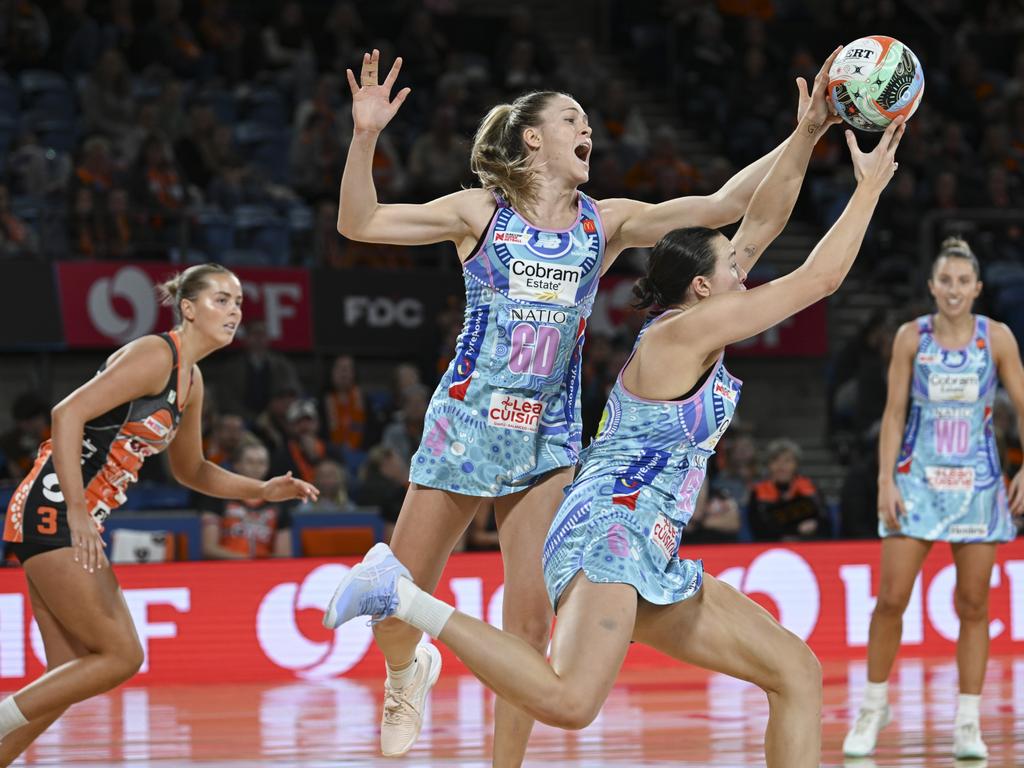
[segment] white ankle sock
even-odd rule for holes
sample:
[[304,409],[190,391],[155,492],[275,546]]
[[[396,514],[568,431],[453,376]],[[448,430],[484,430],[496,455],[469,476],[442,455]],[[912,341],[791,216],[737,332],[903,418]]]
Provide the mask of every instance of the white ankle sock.
[[4,738],[13,731],[24,725],[28,722],[19,708],[16,703],[13,696],[8,696],[0,702],[0,739]]
[[888,703],[888,682],[875,683],[868,681],[866,684],[863,707],[867,709],[883,709]]
[[980,716],[980,695],[959,694],[958,699],[958,703],[955,721],[956,725],[973,722],[979,722]]
[[451,606],[426,593],[410,580],[404,577],[399,577],[397,587],[399,602],[395,615],[396,617],[436,638],[441,632],[455,609]]
[[417,660],[414,655],[413,660],[405,667],[400,670],[395,670],[390,664],[386,664],[387,676],[389,682],[392,688],[401,688],[411,683],[417,671]]

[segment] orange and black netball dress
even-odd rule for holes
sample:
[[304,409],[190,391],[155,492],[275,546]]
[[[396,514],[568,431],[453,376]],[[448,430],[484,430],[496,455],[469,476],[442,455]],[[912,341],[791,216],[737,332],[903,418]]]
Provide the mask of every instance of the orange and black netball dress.
[[[171,347],[173,363],[169,379],[161,393],[123,403],[85,424],[81,450],[81,468],[88,512],[100,526],[114,509],[124,503],[128,486],[136,481],[144,459],[166,449],[175,435],[192,384],[190,371],[183,386],[180,368],[180,340],[177,333],[173,331],[159,336]],[[22,561],[35,554],[71,545],[66,506],[52,459],[52,440],[47,440],[40,447],[35,463],[10,500],[7,510],[3,537]]]

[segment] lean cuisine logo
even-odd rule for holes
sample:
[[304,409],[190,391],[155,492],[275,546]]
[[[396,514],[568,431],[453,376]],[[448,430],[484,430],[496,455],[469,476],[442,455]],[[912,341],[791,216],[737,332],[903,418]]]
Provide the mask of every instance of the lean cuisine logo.
[[282,668],[293,670],[298,677],[313,680],[332,678],[346,672],[362,659],[372,642],[372,630],[364,621],[352,621],[331,634],[328,641],[312,641],[299,627],[298,617],[300,612],[308,610],[320,613],[325,611],[337,585],[350,568],[339,564],[325,564],[310,572],[301,583],[281,583],[269,591],[260,604],[256,619],[256,630],[261,649],[272,662]]

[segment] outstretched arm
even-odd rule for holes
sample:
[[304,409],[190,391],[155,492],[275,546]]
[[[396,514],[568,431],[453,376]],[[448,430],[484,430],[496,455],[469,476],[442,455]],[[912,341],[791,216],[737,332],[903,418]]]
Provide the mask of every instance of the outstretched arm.
[[375,49],[372,53],[364,53],[359,85],[351,69],[346,72],[351,91],[354,128],[340,187],[337,229],[344,236],[355,240],[403,245],[422,245],[450,240],[458,242],[472,235],[466,205],[479,198],[480,190],[463,190],[425,204],[381,204],[378,200],[372,173],[373,159],[379,134],[395,115],[410,92],[408,87],[401,89],[392,101],[390,94],[401,68],[402,58],[398,57],[382,85],[378,85],[379,51]]
[[741,224],[732,241],[738,265],[744,272],[749,272],[767,247],[782,231],[791,214],[799,194],[814,145],[829,126],[841,120],[832,114],[827,102],[828,73],[839,48],[825,62],[817,74],[811,94],[807,95],[806,84],[801,77],[798,83],[801,93],[801,103],[806,103],[808,107],[794,132],[782,146],[782,151],[768,173],[758,186],[750,202]]
[[201,415],[204,390],[203,379],[197,367],[193,381],[193,390],[181,419],[178,430],[167,452],[172,473],[176,480],[186,487],[208,496],[235,499],[262,499],[268,501],[285,501],[293,499],[315,500],[320,493],[314,486],[302,480],[292,477],[291,473],[261,481],[225,470],[204,457],[202,443]]
[[[739,171],[716,192],[705,196],[687,196],[655,204],[622,198],[601,201],[601,212],[609,239],[604,268],[608,268],[621,251],[633,247],[651,247],[668,232],[681,226],[699,226],[718,228],[734,222],[743,217],[756,190],[778,159],[782,156],[791,140],[787,138],[778,147]],[[797,81],[800,97],[798,111],[798,122],[803,123],[813,103],[817,114],[817,104],[807,92],[806,82],[801,77]],[[837,48],[825,63],[815,80],[815,92],[820,80],[824,77],[823,93],[827,83],[827,71],[839,48]],[[815,142],[825,132],[819,129],[812,138]],[[829,125],[835,119],[828,119]]]
[[674,324],[678,341],[687,345],[693,352],[707,355],[727,345],[756,335],[837,290],[852,266],[880,195],[896,169],[894,154],[903,133],[903,118],[898,118],[886,130],[874,151],[866,155],[860,152],[850,131],[846,134],[854,164],[858,185],[844,212],[799,268],[781,278],[749,291],[731,291],[713,295],[698,303],[682,322]]

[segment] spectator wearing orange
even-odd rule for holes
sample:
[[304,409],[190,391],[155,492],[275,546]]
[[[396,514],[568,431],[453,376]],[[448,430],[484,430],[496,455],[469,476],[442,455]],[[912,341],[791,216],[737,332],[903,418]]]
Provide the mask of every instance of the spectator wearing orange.
[[794,541],[824,538],[830,536],[831,530],[825,507],[813,482],[798,472],[801,453],[796,443],[787,439],[778,439],[769,444],[767,451],[768,478],[756,484],[751,494],[748,510],[750,529],[756,541]]
[[[202,497],[198,505],[201,512],[203,557],[210,559],[247,559],[292,556],[290,502],[269,502],[262,499],[232,500]],[[265,447],[260,444],[251,443],[243,446],[235,458],[234,465],[236,473],[259,480],[266,478],[270,467],[269,455]]]
[[300,399],[293,402],[288,409],[287,416],[289,435],[285,444],[274,457],[273,465],[275,469],[280,468],[282,474],[290,472],[296,477],[307,478],[312,481],[315,476],[317,464],[328,458],[337,458],[325,442],[318,437],[319,429],[319,420],[315,402],[310,399]]
[[356,381],[355,362],[351,355],[340,355],[333,362],[330,377],[330,386],[323,399],[323,412],[326,425],[326,433],[331,443],[344,449],[356,451],[364,449],[368,411],[363,393]]

